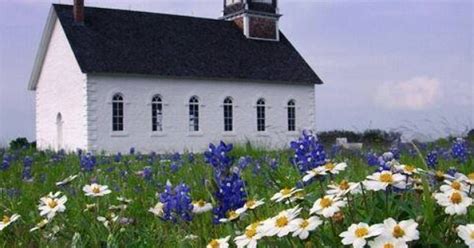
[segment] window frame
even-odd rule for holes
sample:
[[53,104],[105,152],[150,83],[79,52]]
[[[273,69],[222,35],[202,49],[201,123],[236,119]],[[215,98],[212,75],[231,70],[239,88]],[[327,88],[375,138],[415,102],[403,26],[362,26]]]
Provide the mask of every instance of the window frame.
[[152,129],[153,134],[154,133],[159,133],[164,131],[163,124],[163,109],[164,105],[162,96],[159,94],[157,94],[152,97],[151,105]]
[[256,105],[257,123],[257,132],[266,132],[266,102],[264,98],[261,98],[257,100]]
[[292,99],[287,102],[287,131],[290,132],[296,132],[296,101],[293,99]]
[[199,113],[199,98],[196,96],[191,96],[188,102],[189,103],[188,114],[188,122],[189,120],[188,130],[189,132],[194,133],[200,132]]
[[223,102],[223,118],[224,132],[229,133],[234,131],[233,118],[234,120],[234,109],[233,98],[229,96],[225,98]]
[[112,108],[112,132],[116,133],[117,132],[124,132],[125,128],[124,122],[125,118],[125,109],[124,111],[125,103],[124,98],[125,98],[122,93],[115,93],[112,97],[112,102],[111,100]]

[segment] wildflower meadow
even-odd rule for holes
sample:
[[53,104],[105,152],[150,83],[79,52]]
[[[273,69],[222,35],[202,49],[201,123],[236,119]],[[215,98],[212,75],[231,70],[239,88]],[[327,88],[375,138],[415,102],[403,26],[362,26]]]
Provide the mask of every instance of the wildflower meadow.
[[394,143],[391,147],[367,146],[362,150],[347,150],[324,146],[312,132],[303,132],[300,138],[290,143],[287,150],[269,151],[249,145],[210,144],[209,149],[201,153],[167,154],[142,154],[131,147],[129,154],[91,154],[79,150],[73,153],[42,151],[24,148],[0,150],[0,214],[4,217],[0,221],[0,243],[2,247],[206,247],[214,248],[237,247],[376,247],[474,247],[474,213],[473,206],[474,165],[472,140],[454,139],[444,143]]

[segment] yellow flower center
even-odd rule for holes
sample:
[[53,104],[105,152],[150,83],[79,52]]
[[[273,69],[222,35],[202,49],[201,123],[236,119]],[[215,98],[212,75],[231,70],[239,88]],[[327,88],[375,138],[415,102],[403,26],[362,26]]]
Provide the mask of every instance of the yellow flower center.
[[282,228],[288,225],[289,221],[287,217],[286,216],[282,216],[282,217],[277,218],[276,223],[276,227]]
[[227,215],[228,219],[233,220],[231,219],[236,219],[238,216],[238,214],[234,211],[233,210],[228,212],[227,211]]
[[435,176],[438,181],[443,181],[444,179],[444,172],[438,170],[437,172],[436,170]]
[[246,205],[247,208],[252,208],[254,205],[255,207],[256,201],[254,200],[248,200],[245,205]]
[[219,248],[220,246],[219,242],[217,241],[219,240],[214,240],[216,239],[212,240],[209,244],[210,247],[215,248]]
[[367,228],[363,227],[360,227],[355,230],[355,234],[357,238],[360,238],[364,237],[369,234],[369,232]]
[[309,226],[309,222],[306,220],[302,220],[304,221],[300,224],[300,228],[304,229],[305,228]]
[[470,234],[470,238],[474,240],[474,232],[473,230]]
[[195,204],[199,207],[204,207],[206,203],[205,201],[201,199],[201,200],[195,202]]
[[10,217],[5,215],[4,214],[2,221],[5,225],[6,224],[10,222]]
[[474,172],[469,174],[468,173],[468,177],[470,180],[474,180]]
[[320,204],[321,207],[324,208],[330,207],[332,204],[332,200],[329,198],[325,197],[321,199]]
[[326,170],[333,170],[335,167],[336,166],[332,163],[330,162],[326,164],[325,167]]
[[286,196],[291,194],[292,190],[288,188],[285,188],[280,191],[283,196]]
[[405,235],[405,231],[398,225],[396,225],[393,229],[392,235],[396,238],[400,238],[404,236]]
[[457,204],[461,203],[463,199],[461,194],[457,192],[453,192],[450,197],[450,199],[453,204]]
[[95,195],[96,194],[100,193],[100,188],[96,186],[95,185],[92,189],[92,191]]
[[408,172],[413,172],[415,169],[415,167],[410,165],[406,165],[404,168],[405,171]]
[[342,180],[339,185],[339,187],[341,190],[345,190],[349,189],[350,185],[349,187],[349,184],[347,180]]
[[56,200],[54,199],[48,199],[47,205],[51,208],[55,208],[58,204]]
[[461,185],[458,181],[454,181],[451,183],[451,187],[456,190],[460,190],[461,189]]
[[384,244],[383,248],[395,248],[395,246],[394,245],[390,243],[385,243],[387,244]]
[[392,174],[390,173],[384,173],[380,175],[379,179],[381,182],[388,183],[392,183],[393,181]]
[[251,229],[247,229],[245,232],[246,237],[249,239],[253,238],[257,233],[256,229],[254,228],[249,228]]

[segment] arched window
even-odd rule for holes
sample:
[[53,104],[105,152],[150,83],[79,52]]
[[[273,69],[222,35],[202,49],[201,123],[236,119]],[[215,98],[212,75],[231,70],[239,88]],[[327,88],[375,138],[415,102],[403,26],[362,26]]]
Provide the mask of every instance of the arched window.
[[190,98],[189,103],[189,131],[195,132],[199,131],[199,101],[197,97],[195,96],[194,96]]
[[115,131],[123,131],[124,129],[124,103],[123,96],[118,93],[113,96],[112,101],[112,130]]
[[294,100],[290,100],[287,105],[288,124],[288,131],[296,131],[296,111],[295,102]]
[[158,131],[159,132],[163,131],[163,104],[162,99],[160,95],[155,95],[152,99],[152,105],[151,103],[152,109],[152,131],[154,132]]
[[263,99],[259,99],[257,102],[257,131],[261,132],[265,131],[265,100]]
[[229,132],[233,131],[233,105],[232,98],[230,97],[226,97],[228,98],[225,98],[223,106],[224,124],[224,131]]

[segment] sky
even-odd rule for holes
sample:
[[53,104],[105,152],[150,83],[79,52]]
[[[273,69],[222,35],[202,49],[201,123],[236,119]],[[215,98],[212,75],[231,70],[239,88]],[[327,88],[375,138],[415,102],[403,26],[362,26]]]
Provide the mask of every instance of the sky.
[[[449,135],[461,135],[474,126],[474,1],[466,0],[427,1],[390,0],[368,1],[349,0],[345,1],[331,0],[322,1],[310,0],[279,0],[280,11],[283,15],[280,22],[281,29],[325,83],[316,87],[316,127],[318,131],[340,129],[362,131],[371,128],[378,128],[405,132],[405,138],[429,139]],[[10,139],[22,136],[34,141],[35,129],[34,94],[26,89],[51,2],[71,4],[74,0],[0,0],[0,144],[6,144]],[[87,6],[95,6],[214,18],[222,16],[222,0],[85,0]]]

